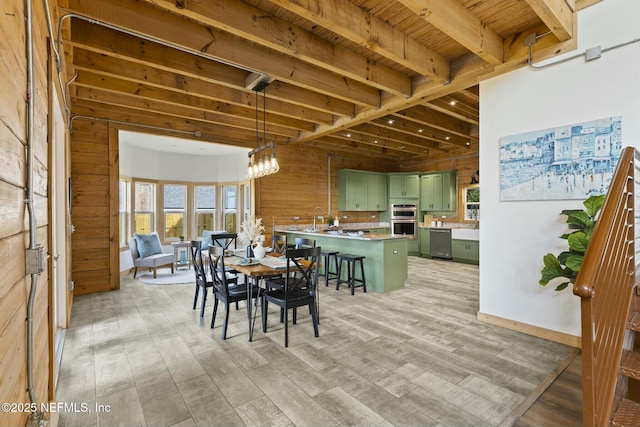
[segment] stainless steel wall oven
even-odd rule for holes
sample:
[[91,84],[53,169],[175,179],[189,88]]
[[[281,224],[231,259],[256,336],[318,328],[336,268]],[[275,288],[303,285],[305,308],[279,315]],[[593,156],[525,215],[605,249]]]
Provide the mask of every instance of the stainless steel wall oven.
[[392,235],[401,235],[413,240],[417,238],[418,231],[417,220],[417,206],[414,204],[391,204],[391,231]]

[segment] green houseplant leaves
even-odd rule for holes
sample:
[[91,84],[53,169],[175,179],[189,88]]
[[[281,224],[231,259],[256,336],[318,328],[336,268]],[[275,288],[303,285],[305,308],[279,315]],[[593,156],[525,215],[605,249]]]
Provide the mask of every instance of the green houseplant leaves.
[[543,257],[544,268],[541,271],[541,277],[538,283],[543,286],[547,285],[550,281],[560,277],[565,279],[556,286],[555,291],[560,291],[566,288],[576,280],[596,222],[596,217],[604,202],[605,195],[599,195],[595,196],[591,196],[583,202],[585,210],[564,210],[560,213],[567,216],[567,224],[571,232],[563,234],[560,238],[566,239],[569,247],[569,251],[564,251],[557,255],[549,253]]

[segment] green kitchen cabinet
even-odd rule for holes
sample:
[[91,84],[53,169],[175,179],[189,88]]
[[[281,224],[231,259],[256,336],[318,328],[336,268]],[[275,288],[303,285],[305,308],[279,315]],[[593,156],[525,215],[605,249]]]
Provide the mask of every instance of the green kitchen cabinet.
[[422,175],[420,178],[420,211],[442,212],[455,211],[457,202],[456,170],[450,171],[438,172]]
[[456,169],[451,171],[443,172],[442,175],[442,189],[443,187],[442,196],[442,207],[443,211],[456,211],[457,207],[457,201],[458,197],[457,188],[457,173]]
[[387,177],[383,174],[367,174],[367,206],[369,211],[386,211],[388,206],[387,183]]
[[338,171],[338,186],[339,190],[338,199],[338,209],[341,211],[383,211],[387,210],[387,182],[385,174],[354,170],[343,169]]
[[443,205],[442,201],[443,197],[442,174],[438,173],[430,174],[421,176],[420,179],[421,190],[420,205],[422,211],[443,211]]
[[418,175],[390,174],[389,178],[390,198],[418,198],[419,196],[420,183]]
[[430,228],[419,228],[420,250],[420,255],[424,257],[430,257]]
[[479,265],[479,241],[474,240],[470,240],[452,239],[452,255],[453,261],[462,262]]

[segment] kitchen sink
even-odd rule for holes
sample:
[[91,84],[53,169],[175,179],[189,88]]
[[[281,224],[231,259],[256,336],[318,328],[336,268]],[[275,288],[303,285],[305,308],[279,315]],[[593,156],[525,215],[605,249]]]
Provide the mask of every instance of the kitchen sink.
[[452,239],[468,240],[479,240],[479,229],[457,228],[452,228]]

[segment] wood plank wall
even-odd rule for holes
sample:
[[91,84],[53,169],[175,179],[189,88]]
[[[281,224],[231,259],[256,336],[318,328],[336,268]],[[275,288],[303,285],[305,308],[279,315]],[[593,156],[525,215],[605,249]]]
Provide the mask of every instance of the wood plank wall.
[[[25,125],[27,113],[27,67],[25,41],[25,13],[23,0],[3,0],[0,16],[0,73],[2,80],[0,87],[0,153],[0,207],[0,257],[4,260],[0,265],[0,367],[0,402],[29,402],[27,390],[26,332],[27,303],[32,278],[25,274],[25,251],[29,244],[29,217],[25,203],[27,169],[27,130]],[[35,107],[33,140],[34,144],[34,208],[37,224],[37,242],[45,247],[45,252],[49,255],[48,230],[48,145],[47,141],[48,103],[47,53],[48,47],[46,36],[47,29],[41,2],[34,2],[34,75],[35,89],[33,97]],[[48,402],[52,393],[49,389],[49,278],[46,270],[38,277],[34,313],[34,391],[39,402]],[[0,425],[25,425],[28,413],[0,412]]]
[[115,246],[117,252],[118,238],[117,229],[113,237],[112,223],[113,209],[116,213],[116,229],[117,220],[118,196],[113,194],[112,181],[116,181],[115,190],[117,194],[118,169],[113,164],[113,155],[110,150],[110,127],[107,121],[74,120],[71,139],[72,223],[75,228],[72,238],[72,275],[75,286],[74,293],[76,295],[119,289],[119,272],[115,275],[111,272],[118,271],[119,257],[113,255]]

